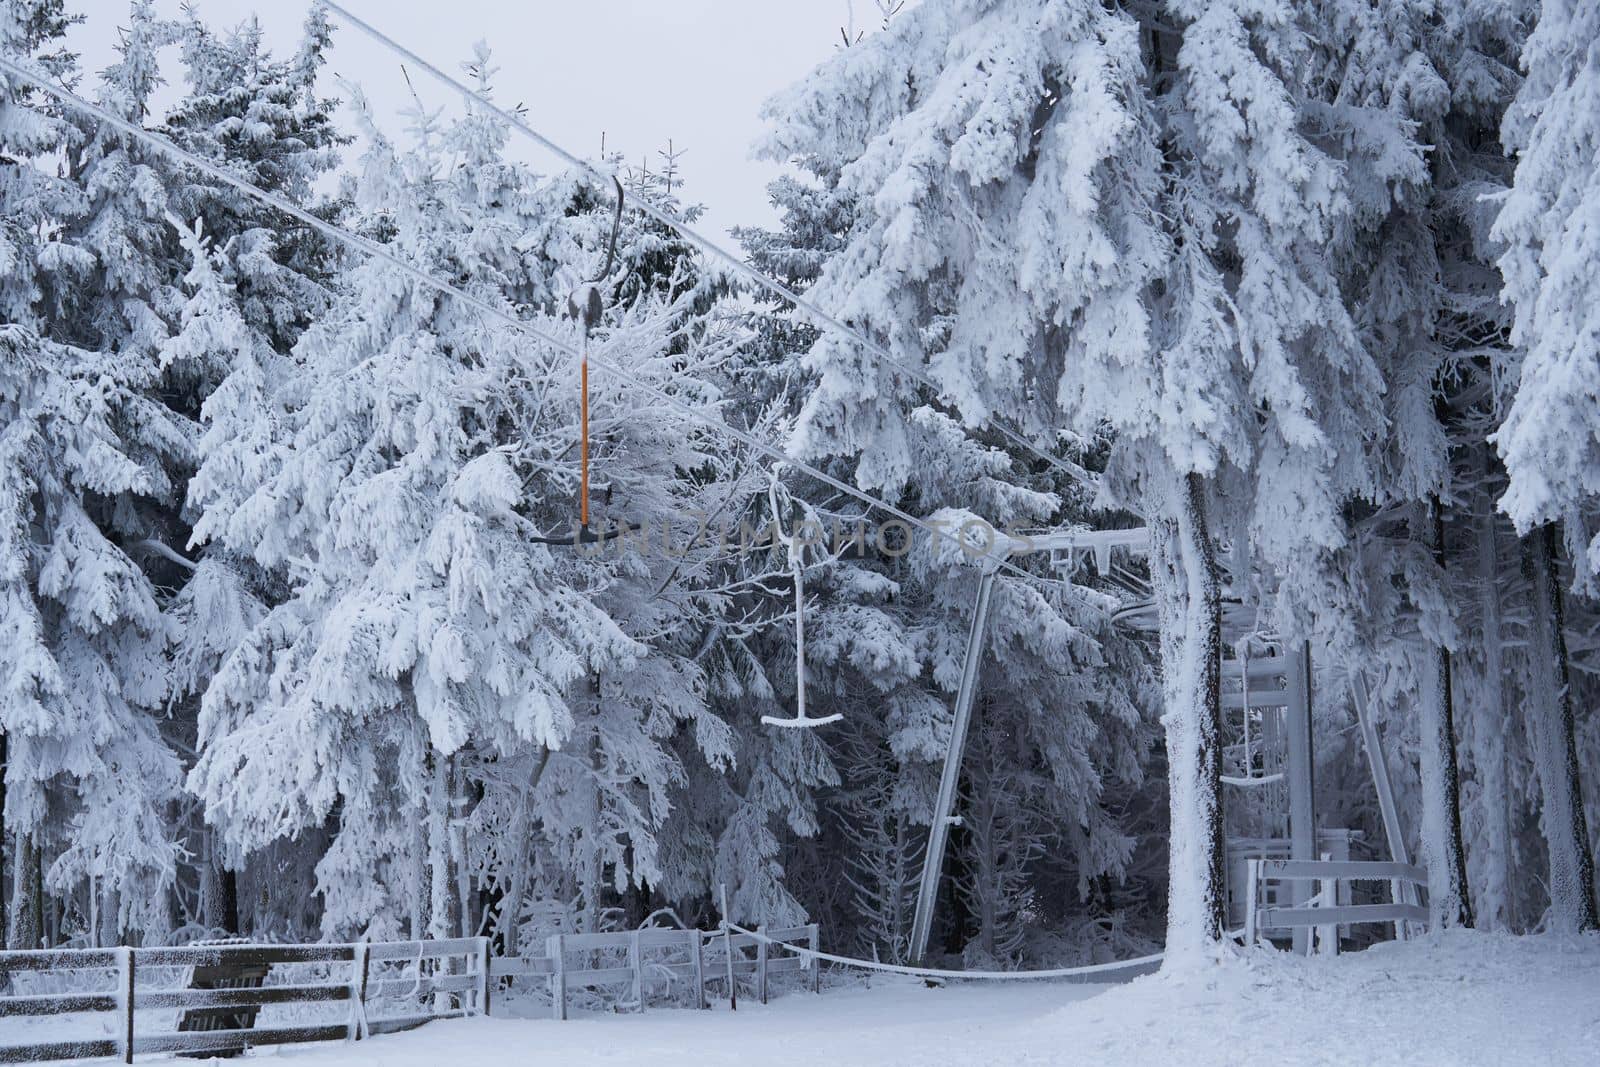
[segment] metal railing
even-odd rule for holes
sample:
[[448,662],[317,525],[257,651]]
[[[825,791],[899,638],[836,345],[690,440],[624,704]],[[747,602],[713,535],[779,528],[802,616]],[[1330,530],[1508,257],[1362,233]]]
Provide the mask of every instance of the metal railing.
[[[1394,923],[1397,937],[1404,938],[1404,923],[1413,922],[1426,926],[1429,920],[1428,908],[1409,902],[1405,886],[1427,886],[1427,871],[1411,864],[1388,861],[1253,859],[1249,861],[1246,896],[1246,943],[1256,942],[1263,930],[1321,929],[1334,931],[1325,938],[1337,949],[1337,926],[1364,923]],[[1261,906],[1261,897],[1270,882],[1309,882],[1317,884],[1317,894],[1313,900],[1297,906]],[[1377,881],[1390,883],[1390,903],[1338,905],[1337,884],[1352,881]]]

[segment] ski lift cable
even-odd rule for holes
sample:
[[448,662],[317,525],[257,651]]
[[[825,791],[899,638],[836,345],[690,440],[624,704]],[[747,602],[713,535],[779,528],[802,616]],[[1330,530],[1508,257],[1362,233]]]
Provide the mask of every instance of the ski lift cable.
[[[729,265],[733,271],[808,314],[813,321],[852,341],[888,365],[944,397],[947,391],[925,372],[896,358],[888,349],[786,285],[767,276],[693,227],[680,217],[640,199],[635,206],[638,211],[667,226]],[[614,180],[614,175],[563,148],[515,114],[487,100],[477,92],[333,0],[311,0],[315,4],[336,14],[382,47],[424,71],[462,96],[471,106],[482,108],[570,165],[600,180]],[[1009,441],[1087,488],[1096,488],[1095,478],[1082,468],[1053,456],[998,414],[985,414],[983,422]]]
[[[583,353],[574,345],[448,283],[439,279],[373,241],[320,218],[277,195],[245,181],[223,167],[179,147],[165,138],[131,123],[6,56],[0,55],[0,71],[36,87],[68,106],[264,204],[282,212],[331,239],[389,265],[426,286],[576,359]],[[930,523],[870,493],[784,452],[781,448],[712,415],[699,411],[673,394],[597,354],[591,362],[625,383],[713,431],[729,436],[778,463],[782,463],[867,505],[970,554],[973,547],[958,534]],[[991,561],[994,567],[1024,581],[1061,585],[1062,580],[1027,572],[993,551],[973,554]]]

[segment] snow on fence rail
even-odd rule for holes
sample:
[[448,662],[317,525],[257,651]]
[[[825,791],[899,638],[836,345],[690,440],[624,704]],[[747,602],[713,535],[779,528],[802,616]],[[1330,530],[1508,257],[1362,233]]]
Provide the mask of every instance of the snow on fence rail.
[[805,947],[815,952],[819,943],[818,925],[813,925],[765,931],[763,937],[690,929],[644,929],[614,933],[560,934],[548,938],[544,957],[498,958],[491,962],[492,977],[542,977],[548,980],[554,1018],[567,1019],[569,993],[578,988],[628,987],[628,1001],[642,1008],[650,986],[686,984],[697,1008],[706,1008],[706,983],[752,978],[760,1002],[766,1003],[771,975],[809,971],[811,991],[817,991],[819,971],[808,956],[770,957],[768,942]]
[[[1328,932],[1324,938],[1336,952],[1338,940],[1333,932],[1341,925],[1364,923],[1395,923],[1397,937],[1403,938],[1405,922],[1428,923],[1428,909],[1410,901],[1415,899],[1415,889],[1408,895],[1404,887],[1427,887],[1427,871],[1414,865],[1389,861],[1357,861],[1252,859],[1248,869],[1246,938],[1253,943],[1262,931],[1301,928],[1318,928]],[[1307,882],[1317,883],[1319,891],[1314,899],[1301,906],[1258,906],[1269,882]],[[1337,905],[1337,883],[1353,881],[1382,881],[1390,884],[1390,903]]]
[[[0,995],[0,1018],[91,1015],[71,1021],[100,1034],[0,1047],[0,1064],[115,1056],[131,1064],[135,1053],[218,1053],[274,1044],[350,1040],[413,1028],[434,1019],[489,1013],[495,979],[535,978],[548,982],[556,1017],[565,1019],[572,989],[628,985],[632,1002],[642,1008],[649,986],[687,984],[698,1007],[705,1007],[707,982],[753,980],[758,998],[766,1003],[771,975],[809,971],[811,991],[816,991],[819,971],[808,956],[769,957],[769,943],[817,951],[817,925],[766,931],[761,937],[718,931],[644,929],[619,933],[556,935],[547,941],[547,957],[491,957],[487,938],[321,945],[240,945],[0,952],[0,982],[14,985],[16,976],[29,973],[103,987],[89,991]],[[292,974],[278,984],[241,988],[194,988],[197,968],[257,974],[315,968],[321,975]],[[251,1016],[239,1029],[191,1030],[178,1020],[189,1014],[230,1013],[236,1009]],[[301,1005],[318,1018],[256,1028],[253,1013],[267,1006],[295,1010]],[[134,1023],[159,1011],[174,1028],[138,1033]],[[101,1014],[113,1014],[112,1037],[106,1033]]]
[[[489,949],[486,937],[444,940],[326,945],[239,945],[0,952],[0,977],[13,983],[18,975],[35,972],[110,986],[97,991],[0,996],[0,1018],[116,1013],[113,1035],[0,1046],[0,1064],[114,1056],[132,1064],[134,1053],[216,1053],[274,1044],[351,1039],[413,1028],[433,1019],[488,1012],[490,993]],[[191,1030],[180,1024],[171,1031],[138,1033],[134,1027],[140,1013],[180,1011],[184,1017],[241,1008],[252,1013],[266,1006],[321,1005],[320,1018],[262,1028]],[[323,970],[322,979],[242,988],[192,988],[195,969],[307,969]],[[384,1006],[399,1011],[373,1018],[368,1014]],[[79,1020],[88,1028],[100,1020]]]

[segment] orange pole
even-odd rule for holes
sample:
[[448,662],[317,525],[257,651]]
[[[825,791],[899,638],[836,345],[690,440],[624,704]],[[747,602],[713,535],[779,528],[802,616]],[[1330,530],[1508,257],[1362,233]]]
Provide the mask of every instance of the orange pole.
[[580,412],[581,434],[581,476],[580,521],[582,528],[587,530],[589,523],[589,400],[587,348],[586,343],[581,364],[581,401]]

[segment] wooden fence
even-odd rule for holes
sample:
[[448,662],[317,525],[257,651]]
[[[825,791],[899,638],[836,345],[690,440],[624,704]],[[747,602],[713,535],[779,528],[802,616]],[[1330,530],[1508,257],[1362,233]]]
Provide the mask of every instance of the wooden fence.
[[[765,1004],[771,976],[808,971],[811,991],[816,991],[820,970],[811,957],[771,953],[765,940],[717,931],[645,929],[618,933],[557,935],[548,939],[545,957],[492,957],[487,938],[324,945],[226,945],[171,948],[0,952],[0,979],[26,972],[50,972],[99,991],[0,996],[0,1018],[112,1014],[114,1036],[97,1036],[0,1047],[0,1064],[115,1056],[131,1064],[136,1053],[218,1053],[276,1044],[344,1040],[414,1028],[433,1019],[488,1013],[497,980],[531,979],[548,983],[555,1018],[565,1019],[573,990],[623,987],[623,998],[641,1009],[655,988],[687,989],[694,1006],[705,1008],[707,984],[747,981]],[[322,1005],[319,1019],[257,1028],[136,1032],[136,1020],[154,1013],[253,1015],[265,1006]],[[262,974],[266,968],[321,970],[320,976],[246,988],[193,988],[196,971]],[[772,941],[818,950],[817,925],[765,931]]]
[[[114,1035],[0,1046],[0,1064],[114,1056],[132,1064],[135,1053],[217,1053],[275,1044],[351,1039],[409,1029],[434,1019],[488,1011],[490,992],[488,941],[484,937],[448,940],[327,945],[231,945],[161,948],[0,952],[0,977],[27,972],[66,973],[88,984],[110,985],[110,990],[0,997],[0,1018],[115,1013]],[[135,1024],[142,1011],[197,1013],[287,1005],[325,1005],[348,1004],[342,1018],[326,1010],[318,1021],[261,1028],[137,1033]],[[195,968],[230,969],[304,967],[313,964],[327,973],[323,980],[244,988],[188,988]]]
[[[759,1001],[766,1003],[771,976],[809,971],[811,991],[817,991],[820,970],[811,958],[787,954],[774,958],[766,943],[748,935],[689,929],[645,929],[626,932],[554,935],[547,940],[545,956],[493,959],[491,976],[541,978],[548,982],[554,1018],[566,1019],[571,992],[577,989],[625,987],[627,995],[621,998],[641,1008],[655,987],[686,988],[695,1007],[706,1008],[706,985],[744,978],[753,981]],[[817,925],[764,931],[769,939],[817,951],[819,937]]]

